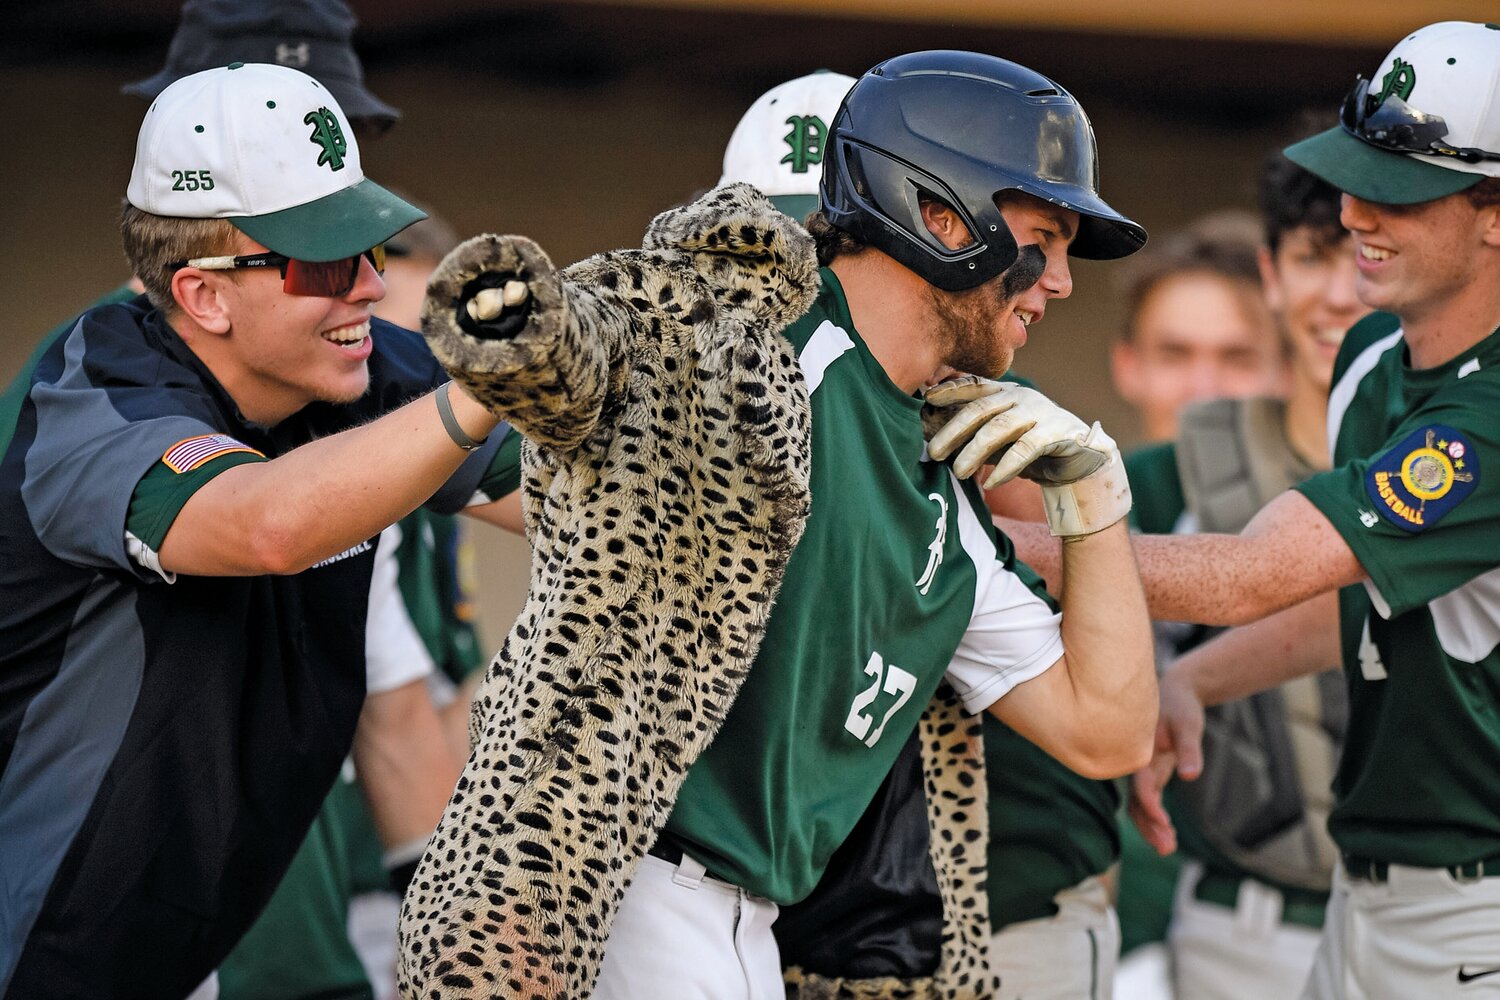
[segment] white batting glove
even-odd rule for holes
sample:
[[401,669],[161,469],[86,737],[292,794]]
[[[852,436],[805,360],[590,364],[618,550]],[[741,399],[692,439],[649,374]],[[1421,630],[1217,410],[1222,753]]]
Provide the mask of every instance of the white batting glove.
[[955,474],[965,479],[989,463],[995,467],[983,484],[987,489],[1020,475],[1037,482],[1042,488],[1050,530],[1056,536],[1082,536],[1105,529],[1127,515],[1131,505],[1131,493],[1117,446],[1097,422],[1090,426],[1036,391],[1011,383],[997,382],[972,376],[960,376],[931,387],[925,396],[928,407],[952,413],[927,444],[930,456],[941,461],[961,448],[952,464]]

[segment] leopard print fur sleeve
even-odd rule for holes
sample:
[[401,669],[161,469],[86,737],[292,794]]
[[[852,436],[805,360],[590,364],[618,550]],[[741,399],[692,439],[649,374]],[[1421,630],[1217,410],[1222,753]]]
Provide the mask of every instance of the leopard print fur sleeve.
[[[807,389],[784,329],[812,303],[819,280],[810,237],[751,187],[723,187],[654,221],[642,249],[601,254],[557,273],[533,244],[518,237],[479,237],[453,253],[430,285],[423,326],[434,352],[457,381],[523,433],[523,505],[533,552],[528,600],[475,695],[470,759],[406,895],[401,920],[400,989],[407,998],[454,1000],[494,996],[580,1000],[591,993],[615,911],[640,859],[665,821],[687,770],[718,730],[752,664],[785,568],[809,511],[810,413]],[[475,336],[458,318],[465,289],[486,274],[527,281],[531,304],[524,325],[501,336]]]

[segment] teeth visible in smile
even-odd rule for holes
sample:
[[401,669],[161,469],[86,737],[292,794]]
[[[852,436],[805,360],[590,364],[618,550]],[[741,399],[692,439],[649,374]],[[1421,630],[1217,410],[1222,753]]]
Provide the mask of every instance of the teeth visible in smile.
[[1344,338],[1346,331],[1342,328],[1317,329],[1314,333],[1315,338],[1318,343],[1329,346],[1339,346]]
[[370,335],[370,323],[366,321],[358,324],[327,331],[322,335],[324,339],[337,344],[355,344],[360,342]]
[[1030,312],[1021,310],[1017,310],[1015,314],[1024,327],[1029,327],[1034,320],[1034,314]]
[[1393,255],[1391,251],[1380,248],[1362,244],[1359,250],[1361,256],[1367,260],[1376,261],[1382,261],[1388,259]]

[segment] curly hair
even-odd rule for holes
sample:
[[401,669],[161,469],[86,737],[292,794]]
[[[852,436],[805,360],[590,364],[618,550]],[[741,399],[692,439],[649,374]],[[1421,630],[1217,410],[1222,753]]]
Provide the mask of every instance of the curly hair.
[[838,256],[858,254],[867,247],[846,231],[830,223],[820,209],[809,214],[804,222],[805,227],[814,240],[819,267],[829,266]]

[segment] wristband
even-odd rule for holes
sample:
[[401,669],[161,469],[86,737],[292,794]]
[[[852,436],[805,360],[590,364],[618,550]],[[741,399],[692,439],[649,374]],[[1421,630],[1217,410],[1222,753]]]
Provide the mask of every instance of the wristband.
[[488,436],[477,440],[469,436],[460,425],[453,411],[449,395],[452,383],[450,380],[438,388],[435,393],[437,408],[443,425],[453,443],[466,452],[472,452],[480,448],[488,440]]

